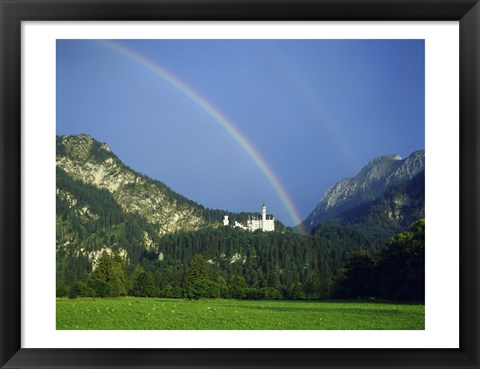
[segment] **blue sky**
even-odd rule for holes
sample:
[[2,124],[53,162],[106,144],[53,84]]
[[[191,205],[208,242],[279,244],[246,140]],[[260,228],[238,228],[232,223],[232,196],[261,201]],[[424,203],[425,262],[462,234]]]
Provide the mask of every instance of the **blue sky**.
[[137,40],[106,42],[87,40],[57,40],[57,135],[85,133],[108,144],[124,163],[138,171],[163,182],[174,190],[205,206],[233,211],[260,211],[261,203],[267,203],[267,210],[287,225],[294,225],[295,219],[278,190],[255,159],[231,132],[206,110],[205,105],[213,108],[253,147],[281,186],[302,220],[311,212],[327,188],[344,178],[354,176],[368,161],[377,156],[395,153],[405,157],[415,150],[424,149],[424,40]]

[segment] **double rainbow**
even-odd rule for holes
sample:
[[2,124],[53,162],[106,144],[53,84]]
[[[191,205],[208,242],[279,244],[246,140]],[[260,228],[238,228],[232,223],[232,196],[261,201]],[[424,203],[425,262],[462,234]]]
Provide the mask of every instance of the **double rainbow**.
[[98,43],[136,63],[142,66],[180,92],[201,108],[215,122],[228,132],[229,135],[237,142],[253,161],[262,172],[275,190],[288,212],[288,213],[294,225],[301,224],[302,220],[286,190],[272,169],[258,151],[242,132],[237,128],[235,124],[210,102],[164,67],[142,55],[136,51],[116,41],[110,40],[99,40]]

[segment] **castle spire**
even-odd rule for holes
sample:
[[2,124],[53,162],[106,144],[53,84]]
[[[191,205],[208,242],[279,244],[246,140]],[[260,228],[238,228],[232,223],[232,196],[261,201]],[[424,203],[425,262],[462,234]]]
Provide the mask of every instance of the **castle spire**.
[[265,203],[263,203],[262,208],[262,220],[261,227],[264,232],[266,228],[266,207]]

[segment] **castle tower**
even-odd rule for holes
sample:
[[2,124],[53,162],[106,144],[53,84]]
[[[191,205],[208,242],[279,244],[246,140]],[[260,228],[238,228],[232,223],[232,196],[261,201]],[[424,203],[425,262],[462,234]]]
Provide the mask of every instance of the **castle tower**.
[[262,221],[261,226],[263,231],[265,231],[266,219],[266,206],[264,203],[262,206]]
[[223,220],[223,224],[224,226],[228,226],[229,224],[229,222],[228,215],[225,215]]

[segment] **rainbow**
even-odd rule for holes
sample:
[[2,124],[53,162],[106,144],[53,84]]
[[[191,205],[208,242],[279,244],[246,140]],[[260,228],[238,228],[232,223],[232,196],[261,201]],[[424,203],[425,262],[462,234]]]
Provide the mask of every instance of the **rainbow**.
[[345,139],[338,131],[334,124],[332,124],[333,120],[328,115],[328,109],[325,108],[320,100],[312,90],[305,79],[301,77],[297,70],[288,63],[288,58],[281,54],[280,50],[271,43],[263,44],[262,50],[281,71],[283,76],[289,81],[293,88],[303,99],[310,108],[311,111],[317,116],[319,124],[321,124],[335,144],[340,154],[344,157],[345,163],[349,165],[352,174],[356,173],[362,166],[358,161],[356,156],[352,151]]
[[210,102],[164,67],[140,54],[134,50],[112,40],[97,40],[98,43],[138,64],[147,69],[152,73],[166,82],[196,104],[234,139],[248,155],[262,172],[271,184],[280,198],[292,220],[294,225],[301,225],[302,219],[294,205],[286,190],[272,169],[258,151],[242,132],[237,128],[235,124]]

